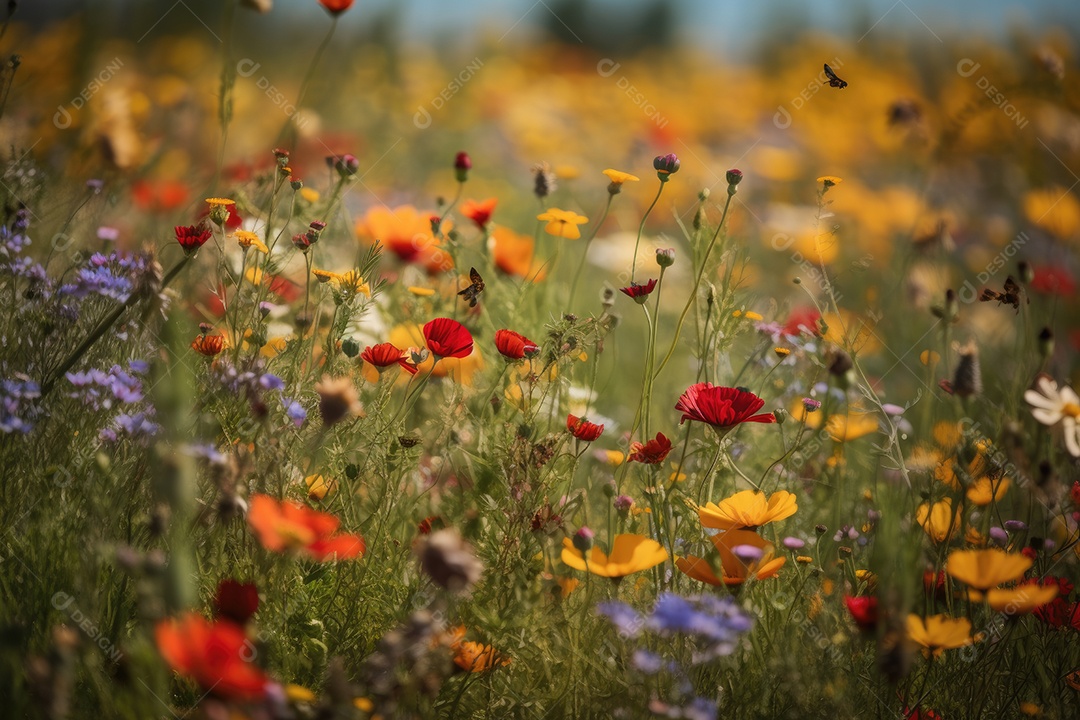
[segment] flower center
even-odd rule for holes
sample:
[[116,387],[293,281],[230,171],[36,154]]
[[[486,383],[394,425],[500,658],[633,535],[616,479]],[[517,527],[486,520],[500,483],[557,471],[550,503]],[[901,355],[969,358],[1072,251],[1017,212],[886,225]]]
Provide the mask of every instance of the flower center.
[[1067,403],[1061,408],[1061,412],[1065,415],[1067,415],[1075,418],[1080,417],[1080,405],[1073,403]]

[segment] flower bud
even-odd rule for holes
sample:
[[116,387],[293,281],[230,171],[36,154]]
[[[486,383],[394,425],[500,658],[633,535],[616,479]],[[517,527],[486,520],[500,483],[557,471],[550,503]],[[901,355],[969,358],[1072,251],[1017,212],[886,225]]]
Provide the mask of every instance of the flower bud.
[[726,172],[726,180],[729,186],[736,186],[743,180],[743,173],[737,169],[731,169]]
[[773,412],[774,417],[777,424],[782,425],[786,421],[788,413],[782,408],[776,408]]
[[675,248],[660,248],[656,250],[656,261],[659,266],[663,268],[671,267],[675,261]]
[[355,175],[358,171],[359,167],[359,160],[354,156],[350,154],[346,154],[336,158],[334,162],[334,169],[338,172],[339,176],[343,178]]
[[290,185],[293,191],[298,191],[302,189],[304,185],[302,179],[293,177],[290,180]]
[[302,252],[307,252],[312,243],[310,237],[305,233],[297,233],[292,238],[292,242],[296,248]]
[[1044,327],[1040,332],[1038,338],[1038,349],[1041,357],[1045,359],[1053,353],[1055,343],[1053,333],[1048,327]]
[[593,548],[595,534],[587,527],[583,526],[574,534],[572,541],[574,547],[583,553],[586,553]]
[[654,168],[657,172],[658,177],[663,183],[668,180],[670,175],[678,171],[680,167],[680,162],[677,156],[673,152],[663,156],[657,156],[653,162]]
[[471,159],[467,153],[463,151],[457,153],[455,157],[454,165],[456,180],[460,183],[466,182],[468,176],[468,172],[472,167]]
[[355,338],[349,337],[343,339],[341,345],[342,352],[349,358],[355,358],[360,353],[361,349],[359,342]]
[[614,508],[621,518],[626,519],[629,515],[631,509],[634,504],[634,500],[630,496],[624,495],[619,495],[614,499],[613,504]]

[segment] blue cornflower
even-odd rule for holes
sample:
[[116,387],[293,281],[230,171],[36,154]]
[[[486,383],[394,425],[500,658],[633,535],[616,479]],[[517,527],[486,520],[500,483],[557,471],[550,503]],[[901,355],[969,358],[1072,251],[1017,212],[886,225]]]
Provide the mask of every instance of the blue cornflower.
[[307,412],[297,401],[282,397],[282,401],[286,415],[293,423],[298,428],[302,426],[306,420],[307,416]]
[[16,376],[15,378],[0,380],[0,432],[8,433],[17,432],[25,434],[31,431],[38,412],[32,401],[40,396],[40,386],[35,382],[24,376]]
[[597,611],[608,618],[620,634],[629,637],[635,637],[645,624],[640,614],[627,604],[616,601],[602,602],[597,605]]

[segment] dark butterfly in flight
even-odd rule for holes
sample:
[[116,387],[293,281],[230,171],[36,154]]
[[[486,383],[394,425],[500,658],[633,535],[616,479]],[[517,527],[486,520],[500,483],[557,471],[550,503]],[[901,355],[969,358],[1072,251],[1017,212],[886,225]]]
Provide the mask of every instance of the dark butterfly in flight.
[[848,83],[837,76],[827,63],[824,66],[824,71],[828,79],[830,86],[835,88],[842,89],[848,86]]
[[469,302],[470,307],[476,307],[479,296],[485,289],[485,284],[483,279],[475,268],[470,268],[470,276],[471,284],[463,290],[457,293]]
[[1003,288],[1003,291],[999,293],[989,288],[984,288],[978,299],[983,302],[987,302],[997,300],[999,305],[1004,304],[1013,306],[1018,314],[1019,310],[1021,297],[1023,291],[1011,275],[1006,278]]

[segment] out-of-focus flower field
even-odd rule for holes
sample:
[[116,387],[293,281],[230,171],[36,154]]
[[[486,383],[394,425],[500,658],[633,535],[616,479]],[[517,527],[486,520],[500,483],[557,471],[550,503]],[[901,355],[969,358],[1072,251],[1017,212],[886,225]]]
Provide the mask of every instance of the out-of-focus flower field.
[[838,718],[1076,718],[1080,712],[1080,414],[1076,277],[1080,222],[1080,96],[1075,28],[991,38],[873,24],[862,36],[764,34],[754,52],[736,58],[645,32],[607,46],[542,3],[563,40],[479,19],[469,42],[406,40],[351,0],[314,0],[297,12],[249,1],[85,14],[29,25],[11,16],[0,31],[0,199],[0,697],[10,718]]

